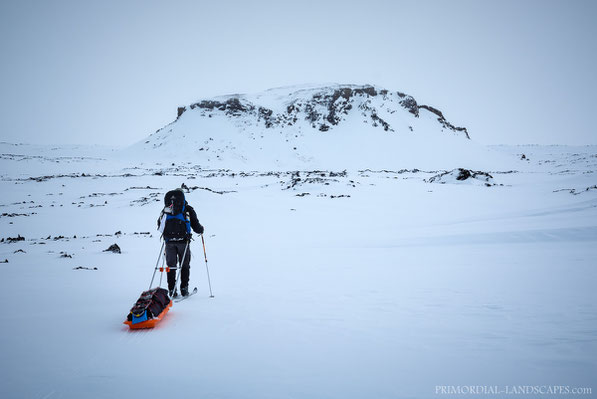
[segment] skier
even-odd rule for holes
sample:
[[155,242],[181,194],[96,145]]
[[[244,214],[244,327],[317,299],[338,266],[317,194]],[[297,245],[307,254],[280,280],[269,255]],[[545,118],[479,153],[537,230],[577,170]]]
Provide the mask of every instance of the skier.
[[167,274],[168,286],[170,297],[177,297],[176,284],[176,267],[179,262],[181,266],[181,275],[180,290],[182,296],[189,296],[188,286],[190,274],[190,263],[191,253],[189,244],[192,237],[191,228],[198,234],[203,234],[204,228],[199,222],[195,210],[186,202],[183,190],[180,188],[167,192],[164,198],[165,206],[158,219],[158,229],[162,234],[165,241],[166,259],[166,264],[170,269]]

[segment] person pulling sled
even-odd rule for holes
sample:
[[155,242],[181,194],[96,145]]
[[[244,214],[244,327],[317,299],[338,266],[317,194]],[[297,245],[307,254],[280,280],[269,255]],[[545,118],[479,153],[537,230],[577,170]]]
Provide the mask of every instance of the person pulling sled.
[[176,289],[177,264],[180,264],[180,292],[182,296],[188,296],[189,292],[188,287],[190,275],[190,261],[191,257],[190,242],[192,236],[191,229],[198,234],[203,234],[204,228],[199,222],[195,210],[186,202],[183,190],[179,188],[174,190],[167,192],[164,198],[165,206],[160,215],[157,222],[159,231],[160,231],[165,242],[165,246],[166,264],[169,269],[167,275],[169,295],[173,298],[178,296]]

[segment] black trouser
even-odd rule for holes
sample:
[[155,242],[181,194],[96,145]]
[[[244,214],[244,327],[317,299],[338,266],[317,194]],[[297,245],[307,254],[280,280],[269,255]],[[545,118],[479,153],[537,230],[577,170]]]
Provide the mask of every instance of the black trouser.
[[[167,274],[168,282],[168,287],[170,291],[175,290],[176,276],[176,267],[179,262],[181,265],[181,280],[180,287],[188,287],[190,272],[190,261],[191,257],[190,244],[188,241],[181,241],[171,242],[166,242],[166,263],[170,270]],[[186,257],[185,254],[185,247],[186,249]],[[185,259],[183,260],[183,255]]]

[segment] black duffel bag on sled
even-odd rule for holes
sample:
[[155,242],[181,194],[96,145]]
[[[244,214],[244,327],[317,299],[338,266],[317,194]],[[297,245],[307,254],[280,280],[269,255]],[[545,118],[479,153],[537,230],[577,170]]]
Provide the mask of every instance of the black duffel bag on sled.
[[158,287],[143,292],[132,308],[127,317],[127,319],[124,323],[129,325],[132,328],[150,328],[155,326],[155,325],[169,309],[171,305],[171,301],[168,295],[168,291],[164,288]]

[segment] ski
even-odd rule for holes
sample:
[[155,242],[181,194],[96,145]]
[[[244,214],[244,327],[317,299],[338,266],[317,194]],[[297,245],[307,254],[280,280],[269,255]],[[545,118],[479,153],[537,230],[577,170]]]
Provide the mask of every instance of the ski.
[[190,297],[198,292],[198,290],[196,286],[187,296],[180,296],[174,299],[174,302],[177,303],[182,301]]

